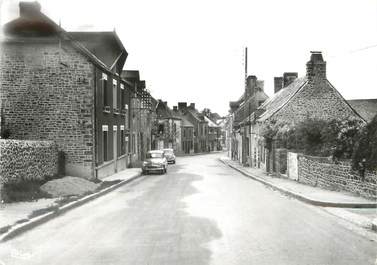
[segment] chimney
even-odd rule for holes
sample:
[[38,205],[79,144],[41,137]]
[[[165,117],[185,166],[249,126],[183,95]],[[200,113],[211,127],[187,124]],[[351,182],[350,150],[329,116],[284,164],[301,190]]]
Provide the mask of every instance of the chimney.
[[256,90],[260,91],[264,91],[264,80],[257,80],[256,83],[257,85]]
[[283,75],[283,87],[287,87],[289,85],[298,77],[298,73],[296,72],[285,72]]
[[274,77],[274,93],[276,93],[280,91],[283,87],[283,77]]
[[255,75],[251,75],[247,77],[246,82],[245,94],[246,98],[250,98],[249,97],[254,95],[256,89],[257,83],[257,77]]
[[306,67],[307,70],[306,75],[309,81],[310,82],[316,80],[322,80],[326,79],[326,63],[323,59],[322,54],[322,52],[318,51],[311,51],[311,54],[310,61],[307,62]]
[[195,108],[195,103],[190,103],[190,106],[189,107],[194,110]]
[[181,111],[185,110],[187,107],[187,103],[185,102],[178,102],[178,109]]
[[20,17],[27,17],[32,18],[40,15],[41,11],[41,5],[36,1],[34,2],[19,2],[19,7]]

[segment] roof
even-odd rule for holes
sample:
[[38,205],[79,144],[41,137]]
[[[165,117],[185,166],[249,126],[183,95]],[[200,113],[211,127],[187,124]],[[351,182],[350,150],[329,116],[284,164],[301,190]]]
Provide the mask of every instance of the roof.
[[205,121],[207,122],[209,127],[217,128],[220,127],[216,124],[210,119],[206,116],[204,116]]
[[[52,37],[62,39],[65,41],[70,41],[73,47],[88,58],[94,64],[110,72],[114,65],[110,65],[101,59],[86,46],[78,40],[72,35],[64,30],[61,26],[57,24],[51,19],[40,11],[40,5],[36,2],[20,2],[20,17],[13,20],[3,25],[3,30],[5,34],[3,41],[13,41],[18,38],[41,37]],[[127,55],[123,55],[119,54],[116,61],[124,64]],[[125,50],[118,37],[117,42]],[[118,65],[118,68],[123,67],[123,65]]]
[[139,81],[140,79],[140,75],[138,70],[123,70],[121,73],[121,77],[128,80],[134,80]]
[[189,121],[187,119],[184,114],[180,111],[179,110],[175,111],[173,109],[172,113],[174,118],[182,120],[181,121],[181,127],[194,127],[192,123]]
[[288,103],[293,96],[307,83],[307,78],[305,77],[301,77],[294,80],[290,85],[285,88],[282,89],[273,96],[265,101],[258,109],[266,110],[260,115],[259,120],[263,121],[269,118],[279,110],[287,103]]
[[174,118],[172,110],[168,107],[167,102],[161,101],[163,100],[158,100],[158,102],[156,106],[156,110],[157,118],[166,119],[170,119]]
[[184,127],[194,127],[194,125],[183,116],[181,118],[181,126]]
[[128,54],[122,43],[117,35],[115,31],[110,31],[106,32],[68,32],[73,38],[83,44],[86,48],[103,62],[112,70],[116,64],[118,66],[118,70],[121,71],[122,70]]
[[372,121],[373,117],[377,114],[377,99],[358,99],[354,100],[347,100],[347,101],[356,112],[364,119],[368,122]]

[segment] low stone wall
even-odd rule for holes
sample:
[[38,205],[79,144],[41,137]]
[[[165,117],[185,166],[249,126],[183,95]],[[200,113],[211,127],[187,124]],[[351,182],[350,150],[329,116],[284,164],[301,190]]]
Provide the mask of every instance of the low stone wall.
[[352,170],[351,164],[351,160],[341,160],[336,162],[336,163],[329,158],[308,156],[304,155],[298,155],[298,181],[307,184],[331,190],[351,192],[358,195],[369,198],[377,199],[377,172],[370,172],[366,171],[364,177],[357,171]]
[[39,181],[43,180],[48,176],[52,176],[58,173],[58,152],[56,144],[51,141],[34,141],[10,140],[0,139],[0,185],[9,184],[16,184],[25,181]]

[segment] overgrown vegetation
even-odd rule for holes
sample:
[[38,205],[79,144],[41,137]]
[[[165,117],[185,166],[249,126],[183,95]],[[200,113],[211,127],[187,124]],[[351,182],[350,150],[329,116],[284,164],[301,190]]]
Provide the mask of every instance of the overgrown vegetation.
[[[265,126],[262,133],[265,139],[266,148],[271,149],[273,143],[278,148],[282,148],[293,149],[308,155],[321,156],[331,156],[337,159],[342,158],[349,159],[353,157],[354,149],[357,144],[360,137],[364,130],[364,124],[358,120],[346,120],[342,121],[336,120],[326,121],[315,119],[309,119],[297,124],[291,124],[279,122],[271,122]],[[367,142],[370,136],[367,136]]]
[[377,114],[370,123],[361,131],[359,139],[355,146],[353,154],[353,165],[355,169],[362,170],[367,169],[373,171],[377,171]]

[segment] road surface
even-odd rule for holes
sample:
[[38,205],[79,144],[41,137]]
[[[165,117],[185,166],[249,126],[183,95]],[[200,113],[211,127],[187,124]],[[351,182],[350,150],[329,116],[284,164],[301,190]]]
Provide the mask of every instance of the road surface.
[[216,160],[221,154],[206,155],[178,158],[177,164],[169,166],[167,175],[147,175],[87,204],[73,210],[0,245],[0,265],[19,264],[84,265],[88,264],[157,265],[253,264],[294,265],[375,264],[377,251],[375,242],[343,225],[337,218],[319,209],[282,195],[242,175]]

